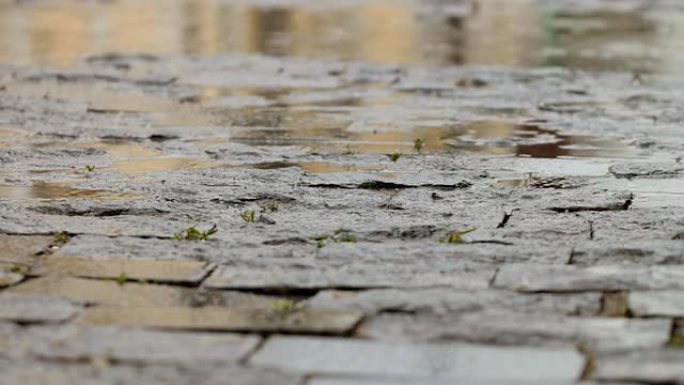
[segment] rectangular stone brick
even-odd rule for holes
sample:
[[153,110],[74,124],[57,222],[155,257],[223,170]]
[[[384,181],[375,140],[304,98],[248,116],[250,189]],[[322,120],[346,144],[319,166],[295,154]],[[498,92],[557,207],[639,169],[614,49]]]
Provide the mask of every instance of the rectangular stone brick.
[[419,378],[433,378],[468,380],[568,381],[578,379],[584,367],[584,359],[575,349],[557,348],[518,348],[494,346],[485,346],[457,343],[445,344],[392,343],[324,338],[291,337],[273,337],[248,361],[254,367],[276,368],[299,373],[314,373],[336,375],[373,376]]

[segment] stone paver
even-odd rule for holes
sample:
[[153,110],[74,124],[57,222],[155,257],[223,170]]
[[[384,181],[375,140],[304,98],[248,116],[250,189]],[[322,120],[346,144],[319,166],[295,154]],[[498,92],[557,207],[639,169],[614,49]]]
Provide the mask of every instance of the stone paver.
[[118,362],[141,363],[196,364],[234,364],[251,352],[261,340],[258,336],[182,332],[169,332],[108,327],[63,326],[61,327],[36,327],[23,334],[15,337],[16,350],[23,351],[29,356],[52,360],[80,361],[94,359],[104,359]]
[[275,308],[271,310],[244,310],[215,307],[191,308],[157,308],[153,307],[135,308],[128,307],[124,309],[116,308],[91,308],[85,312],[82,322],[95,325],[118,325],[134,327],[149,327],[169,329],[187,329],[250,332],[274,332],[328,334],[347,334],[361,319],[361,313],[354,311],[305,309],[297,310],[279,310]]
[[70,319],[80,312],[81,307],[68,300],[57,298],[38,296],[3,293],[0,296],[0,320],[5,320],[25,323],[34,322],[62,322]]
[[679,383],[684,381],[684,366],[681,364],[684,359],[684,349],[678,348],[638,351],[617,355],[602,356],[597,358],[595,364],[596,369],[593,377],[602,381],[615,381],[657,383]]
[[147,259],[124,260],[120,259],[116,260],[91,260],[82,258],[60,257],[50,257],[30,270],[32,275],[44,275],[51,274],[90,278],[104,278],[130,280],[143,280],[155,282],[197,284],[214,268],[211,263],[196,261],[170,261]]
[[591,267],[562,266],[522,265],[504,265],[498,272],[494,282],[495,287],[526,292],[569,292],[594,291],[646,290],[684,289],[684,266],[645,266],[611,265]]
[[64,298],[72,301],[93,304],[112,306],[181,306],[194,307],[206,305],[219,305],[240,308],[271,309],[273,298],[244,293],[204,291],[176,286],[133,283],[126,283],[122,284],[109,280],[99,280],[54,276],[47,276],[25,282],[8,290],[11,293],[59,298]]
[[220,266],[204,283],[205,287],[215,289],[303,289],[338,288],[426,287],[447,286],[466,289],[486,288],[494,274],[494,270],[489,267],[474,268],[465,266],[453,268],[449,271],[435,271],[429,268],[418,272],[414,266],[385,266],[374,264],[353,264],[345,266],[323,266],[319,269],[315,266],[294,266],[291,270],[265,271],[264,269],[236,268],[229,266]]
[[584,366],[584,358],[574,349],[555,349],[492,347],[464,344],[433,344],[429,345],[373,342],[368,341],[294,337],[272,337],[265,344],[249,361],[251,366],[274,368],[297,372],[313,372],[325,374],[378,376],[431,377],[476,380],[526,380],[567,381],[578,379]]
[[388,314],[375,317],[364,323],[357,332],[359,336],[387,341],[461,341],[502,345],[519,345],[534,346],[557,345],[576,345],[590,351],[619,351],[661,347],[668,343],[670,337],[671,321],[667,319],[633,320],[614,318],[587,318],[519,313],[486,311],[486,312],[461,315],[449,315],[417,316]]
[[440,288],[436,289],[402,290],[387,289],[356,291],[322,291],[318,293],[308,301],[312,306],[323,308],[357,309],[369,314],[373,314],[381,312],[398,312],[423,314],[434,313],[455,313],[502,309],[521,312],[540,313],[552,313],[572,315],[594,315],[599,313],[601,309],[601,295],[597,293],[559,294],[523,294],[507,291],[485,289],[485,290],[468,291]]
[[637,291],[629,293],[628,302],[628,306],[631,313],[636,316],[641,317],[652,317],[656,316],[675,317],[684,317],[684,291],[647,291],[645,292]]
[[27,363],[20,363],[9,361],[0,361],[0,371],[3,381],[9,384],[74,385],[117,385],[135,383],[150,385],[184,385],[188,384],[207,385],[224,385],[228,378],[231,385],[301,385],[301,378],[284,373],[261,370],[257,371],[238,367],[204,366],[200,364],[190,368],[180,368],[169,365],[97,367],[92,365],[76,364],[58,364],[31,362]]

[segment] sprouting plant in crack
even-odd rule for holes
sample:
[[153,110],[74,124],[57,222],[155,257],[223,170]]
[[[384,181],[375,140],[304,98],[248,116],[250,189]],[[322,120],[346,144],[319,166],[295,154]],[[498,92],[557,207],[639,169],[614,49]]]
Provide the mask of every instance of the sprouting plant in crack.
[[96,167],[97,166],[91,165],[87,165],[84,167],[87,172],[91,172],[95,171]]
[[118,285],[123,286],[127,280],[128,278],[125,272],[122,272],[117,276],[116,281]]
[[466,243],[466,239],[465,241],[462,236],[466,234],[470,233],[476,230],[477,229],[473,227],[465,230],[455,230],[448,233],[447,234],[442,240],[442,242],[453,244],[457,244]]
[[414,141],[414,149],[417,153],[421,153],[424,143],[424,141],[420,138],[416,138]]
[[173,239],[178,240],[192,240],[205,241],[212,235],[218,232],[217,224],[214,224],[211,228],[205,231],[202,231],[193,226],[189,227],[186,229],[175,234],[174,233]]
[[387,155],[392,162],[396,162],[400,159],[402,155],[400,152],[396,151],[396,152]]
[[68,242],[71,238],[68,233],[67,233],[63,231],[54,231],[53,234],[53,240],[54,244],[58,245],[62,245]]
[[318,248],[326,247],[326,242],[345,243],[354,243],[358,242],[358,238],[348,230],[343,228],[339,228],[329,234],[325,234],[315,235],[308,238],[315,242]]
[[29,266],[25,266],[16,264],[9,266],[9,267],[7,271],[11,273],[20,274],[24,274],[29,270],[28,267]]
[[256,220],[256,214],[254,210],[249,210],[251,211],[243,211],[240,215],[244,222],[245,221],[247,223],[254,223]]
[[262,206],[261,207],[262,211],[265,211],[276,212],[279,210],[279,206],[277,202],[273,201],[271,202],[267,202]]
[[273,314],[278,315],[287,315],[296,312],[298,309],[297,302],[293,300],[289,299],[276,299],[271,302],[271,310]]

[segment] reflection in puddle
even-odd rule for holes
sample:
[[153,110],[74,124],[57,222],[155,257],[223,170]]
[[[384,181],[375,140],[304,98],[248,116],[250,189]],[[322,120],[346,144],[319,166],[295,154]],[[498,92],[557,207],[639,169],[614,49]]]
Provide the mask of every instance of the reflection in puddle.
[[258,169],[279,169],[292,167],[296,167],[308,172],[315,173],[329,173],[340,172],[363,171],[381,171],[385,168],[379,166],[344,164],[339,164],[323,162],[301,162],[297,163],[287,162],[266,162],[262,163],[258,163],[249,165],[244,165],[239,167],[248,167]]
[[162,54],[213,54],[227,52],[257,52],[269,55],[319,57],[387,63],[411,63],[433,65],[516,65],[524,66],[557,65],[575,68],[607,70],[660,70],[681,71],[683,26],[679,12],[666,5],[650,7],[649,11],[622,9],[610,2],[584,2],[594,8],[583,8],[571,2],[547,2],[544,6],[533,0],[480,0],[477,9],[471,9],[468,2],[447,2],[432,0],[421,0],[326,2],[267,2],[208,0],[150,0],[143,2],[128,0],[83,3],[64,0],[35,2],[3,2],[0,6],[0,61],[70,66],[81,56],[109,52]]
[[132,193],[115,192],[104,190],[94,190],[73,188],[58,184],[41,182],[28,186],[22,186],[0,185],[0,199],[7,200],[53,199],[85,199],[108,200],[130,199],[138,197]]
[[139,176],[151,173],[163,171],[186,169],[202,169],[220,167],[222,164],[214,162],[190,158],[178,157],[176,158],[160,158],[142,159],[116,162],[113,167],[131,176]]
[[520,124],[504,121],[474,121],[437,127],[418,127],[411,131],[385,131],[349,132],[345,127],[318,129],[297,128],[291,129],[246,130],[235,135],[231,140],[247,144],[263,146],[291,145],[310,146],[314,152],[331,153],[392,153],[396,151],[407,153],[415,152],[415,139],[421,138],[423,152],[466,151],[484,152],[494,154],[507,154],[543,158],[572,157],[595,157],[619,155],[624,152],[623,146],[613,140],[587,136],[578,136],[562,135],[556,131],[531,124]]

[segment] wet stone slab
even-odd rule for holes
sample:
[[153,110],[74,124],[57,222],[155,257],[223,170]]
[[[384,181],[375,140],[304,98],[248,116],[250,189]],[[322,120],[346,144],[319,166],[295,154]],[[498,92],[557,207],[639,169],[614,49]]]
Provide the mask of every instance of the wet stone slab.
[[374,317],[364,323],[357,331],[358,336],[388,341],[457,341],[501,345],[546,346],[561,345],[579,346],[588,351],[619,351],[663,347],[670,338],[671,323],[670,319],[632,320],[613,318],[585,318],[550,315],[484,311],[486,312],[460,315],[399,315],[387,314]]
[[18,283],[22,281],[24,277],[25,276],[19,273],[18,273],[3,271],[0,270],[0,287],[4,287],[13,285]]
[[611,265],[590,267],[528,265],[521,264],[503,266],[498,272],[493,285],[498,288],[527,292],[570,292],[595,291],[647,290],[684,289],[684,267],[680,265],[664,266],[649,266]]
[[318,293],[307,302],[312,306],[321,308],[344,309],[355,309],[360,310],[367,314],[373,314],[386,312],[413,313],[423,314],[428,313],[440,314],[474,312],[489,310],[505,310],[543,314],[588,315],[597,315],[601,310],[601,295],[597,293],[555,294],[525,294],[502,290],[483,290],[467,291],[442,288],[438,289],[390,290],[340,291],[322,291]]
[[153,307],[137,308],[92,308],[87,310],[79,321],[85,324],[98,325],[118,325],[122,326],[169,329],[204,330],[244,332],[275,332],[313,334],[347,334],[358,324],[362,317],[361,312],[338,310],[299,309],[288,310],[278,309],[275,302],[273,308],[268,310],[235,309],[215,307],[189,308],[157,308]]
[[68,300],[37,295],[28,295],[12,294],[5,292],[0,295],[0,320],[11,321],[25,323],[44,323],[61,322],[66,321],[72,318],[81,311],[81,307]]
[[50,360],[69,361],[80,361],[94,359],[103,359],[117,362],[140,363],[199,364],[234,364],[251,352],[259,342],[259,336],[181,332],[169,332],[108,327],[64,326],[62,327],[35,327],[13,338],[17,351],[25,352],[28,356]]
[[368,341],[293,337],[273,337],[249,360],[249,364],[255,367],[277,368],[298,373],[316,373],[323,374],[422,378],[434,377],[447,379],[490,380],[503,380],[522,381],[526,380],[567,381],[578,379],[584,366],[584,358],[574,349],[556,349],[492,347],[464,344],[417,344],[372,342]]

